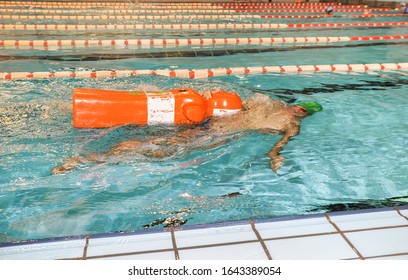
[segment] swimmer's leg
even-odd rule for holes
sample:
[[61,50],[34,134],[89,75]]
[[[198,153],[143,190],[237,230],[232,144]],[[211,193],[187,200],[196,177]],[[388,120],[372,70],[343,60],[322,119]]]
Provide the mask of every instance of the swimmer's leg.
[[64,174],[71,171],[81,164],[83,162],[81,158],[82,157],[71,157],[67,159],[65,163],[59,166],[53,168],[51,171],[52,174]]
[[65,163],[59,166],[53,168],[51,172],[53,174],[64,174],[73,170],[79,166],[80,165],[86,163],[95,163],[100,164],[105,162],[105,160],[101,159],[101,156],[97,154],[91,154],[91,155],[85,158],[86,157],[71,157],[67,159]]
[[107,156],[112,155],[119,155],[130,151],[134,151],[144,143],[139,141],[125,141],[116,145],[116,146],[106,153]]
[[112,156],[129,155],[136,153],[151,158],[157,158],[159,159],[168,157],[174,155],[177,151],[177,146],[171,145],[174,142],[169,142],[168,139],[162,138],[158,138],[148,142],[132,141],[125,141],[118,144],[115,147],[101,155],[102,154],[92,154],[86,157],[71,157],[67,159],[65,163],[52,169],[52,174],[63,174],[71,171],[78,167],[79,165],[87,163],[93,163],[98,164],[105,163],[108,157]]
[[112,150],[105,154],[106,156],[113,155],[125,155],[135,153],[137,153],[150,158],[165,158],[174,155],[177,151],[177,146],[173,145],[172,146],[173,142],[169,143],[168,139],[162,138],[158,138],[147,142],[133,141],[128,141],[122,142],[115,146]]

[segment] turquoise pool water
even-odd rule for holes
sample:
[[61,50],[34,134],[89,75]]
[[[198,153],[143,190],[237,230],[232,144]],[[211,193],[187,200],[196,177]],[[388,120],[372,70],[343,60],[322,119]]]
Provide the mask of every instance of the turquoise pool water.
[[[408,160],[406,154],[408,126],[408,73],[403,71],[353,74],[326,73],[304,74],[266,74],[250,76],[234,76],[197,80],[150,76],[89,80],[62,79],[19,81],[0,81],[0,242],[71,235],[141,230],[147,225],[161,227],[165,218],[176,218],[187,224],[201,224],[234,220],[313,214],[317,208],[336,203],[352,203],[360,201],[382,201],[389,198],[407,196]],[[74,87],[85,87],[119,89],[135,89],[147,86],[155,86],[162,89],[189,87],[202,91],[217,87],[236,92],[246,98],[258,92],[293,103],[309,100],[317,101],[323,105],[324,110],[304,120],[300,134],[287,145],[281,154],[287,159],[277,175],[270,170],[266,153],[280,137],[253,133],[223,146],[214,149],[189,151],[180,146],[180,154],[163,161],[152,160],[138,155],[110,159],[106,164],[85,164],[75,171],[62,175],[51,175],[50,170],[67,157],[105,151],[120,141],[131,139],[147,139],[153,135],[176,134],[176,129],[167,127],[139,128],[129,126],[106,129],[73,129],[71,121],[71,97]],[[263,52],[228,54],[215,56],[143,58],[61,61],[48,57],[44,59],[9,59],[0,62],[1,72],[56,70],[66,68],[118,69],[198,68],[245,66],[395,62],[406,62],[407,40],[399,42],[364,42],[322,46],[304,47],[283,46]],[[401,34],[405,29],[396,27],[380,29],[341,29],[335,36]],[[332,36],[333,30],[298,30],[288,34],[280,32],[272,36]],[[73,52],[61,50],[51,53],[60,57],[66,57]],[[74,51],[85,56],[95,53],[91,48]],[[105,35],[73,33],[74,38]],[[2,31],[1,38],[12,38],[16,35]],[[35,55],[37,51],[27,50],[21,52],[26,56]],[[2,55],[15,55],[16,50],[5,50]],[[216,36],[226,37],[232,34],[215,31]],[[247,31],[243,36],[254,37],[260,34]],[[22,38],[33,39],[30,34],[23,34]],[[232,193],[242,194],[232,197],[224,197]],[[195,36],[209,36],[195,32]],[[179,33],[180,37],[192,35]]]

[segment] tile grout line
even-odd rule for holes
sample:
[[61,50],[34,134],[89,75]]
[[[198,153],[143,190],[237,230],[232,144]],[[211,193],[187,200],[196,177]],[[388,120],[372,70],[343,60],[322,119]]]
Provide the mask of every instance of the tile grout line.
[[173,249],[175,256],[175,260],[180,260],[179,253],[176,242],[174,230],[174,227],[170,227],[171,238],[173,247]]
[[406,253],[396,253],[392,254],[378,255],[367,257],[367,259],[371,259],[380,258],[387,257],[402,256],[407,256],[408,254],[408,252],[404,252]]
[[[87,256],[87,259],[103,258],[108,257],[115,257],[131,255],[137,255],[144,254],[165,252],[174,251],[173,247],[172,249],[163,249],[144,251],[138,251],[123,253],[112,254],[92,256]],[[182,247],[181,248],[177,247],[177,250],[185,250],[206,248],[227,246],[252,243],[258,242],[258,240],[247,240],[245,241],[240,241],[224,243],[209,244],[203,245],[194,246]],[[264,241],[282,240],[287,239],[308,237],[328,235],[337,234],[341,234],[337,231],[332,232],[328,232],[318,233],[299,235],[295,235],[278,237],[270,238],[263,238]],[[362,229],[350,230],[343,231],[343,233],[347,233],[367,231],[374,230],[386,229],[399,228],[404,227],[402,228],[408,227],[408,225],[402,225],[400,226],[389,226],[373,228],[366,228]],[[76,258],[66,258],[71,260],[78,259],[84,259],[81,257]]]
[[408,227],[408,225],[396,225],[392,226],[388,226],[376,227],[371,228],[355,229],[345,230],[342,232],[347,233],[361,232],[366,231],[374,231],[378,230],[391,229],[404,228]]
[[[136,255],[152,253],[165,252],[174,251],[185,250],[194,249],[215,247],[235,245],[240,244],[245,244],[249,243],[260,242],[259,240],[250,240],[234,242],[222,243],[201,245],[199,246],[192,246],[179,248],[177,247],[170,249],[164,249],[145,251],[139,251],[123,253],[112,254],[92,256],[87,256],[87,250],[89,246],[89,239],[92,237],[88,235],[86,241],[84,248],[84,252],[83,257],[71,258],[62,258],[72,260],[85,259],[90,259],[110,257],[115,257],[131,255]],[[334,223],[331,223],[337,230],[333,232],[313,233],[314,234],[295,235],[261,239],[264,241],[269,241],[287,239],[307,237],[337,234],[347,233],[357,232],[386,229],[399,228],[403,228],[408,227],[408,225],[390,226],[379,227],[373,228],[367,228],[341,231]],[[173,246],[175,243],[175,238],[174,240]],[[401,215],[406,218],[402,213]]]
[[258,240],[261,244],[266,255],[268,259],[268,260],[272,260],[272,258],[268,249],[266,245],[259,232],[256,228],[254,221],[251,219],[250,218],[249,222],[251,225],[253,231],[257,237]]
[[408,217],[402,214],[399,209],[395,208],[394,208],[397,212],[397,213],[408,221]]
[[179,250],[184,250],[199,249],[217,247],[229,246],[238,245],[251,243],[255,243],[259,241],[257,240],[248,240],[244,241],[237,241],[225,243],[217,243],[211,244],[197,245],[184,247],[180,247]]
[[[178,247],[178,250],[185,250],[205,248],[218,247],[235,245],[252,243],[260,241],[255,239],[253,240],[237,241],[233,242],[221,243],[208,244],[183,247]],[[263,238],[264,241],[282,240],[296,238],[310,237],[328,235],[337,234],[341,234],[336,230],[332,231],[334,232],[326,232],[309,234],[285,236],[268,238]],[[353,230],[349,230],[343,231],[343,233],[347,233],[356,232],[376,230],[387,229],[406,227],[408,227],[408,225],[402,225],[400,226],[389,226],[373,228],[366,228]]]
[[332,221],[327,213],[324,214],[324,215],[328,221],[340,234],[343,238],[357,255],[358,255],[361,260],[362,260],[366,259],[364,257],[353,244],[346,236],[336,224]]
[[87,252],[89,244],[90,237],[88,234],[85,239],[85,244],[83,252],[83,255],[82,259],[85,260],[87,259]]
[[[118,257],[134,255],[141,255],[145,254],[156,253],[168,252],[175,251],[172,249],[162,249],[158,250],[142,251],[127,252],[125,253],[118,253],[102,255],[89,256],[88,255],[87,260],[92,259],[111,258],[114,257]],[[83,259],[81,258],[71,258],[74,259]]]

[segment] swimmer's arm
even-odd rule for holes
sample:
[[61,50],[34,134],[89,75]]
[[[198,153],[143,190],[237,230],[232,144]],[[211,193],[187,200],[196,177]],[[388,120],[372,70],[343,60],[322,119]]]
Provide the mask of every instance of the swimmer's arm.
[[267,154],[270,159],[270,165],[271,169],[275,172],[282,166],[285,159],[284,157],[280,155],[280,153],[283,149],[284,146],[290,141],[292,137],[296,136],[299,132],[299,128],[295,128],[285,133],[283,137],[277,142]]

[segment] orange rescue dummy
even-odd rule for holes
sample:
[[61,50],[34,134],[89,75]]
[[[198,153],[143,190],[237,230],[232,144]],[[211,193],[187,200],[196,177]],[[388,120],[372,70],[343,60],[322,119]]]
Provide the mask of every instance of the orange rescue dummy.
[[240,97],[234,93],[222,91],[214,92],[210,99],[206,99],[200,94],[193,90],[188,88],[171,90],[160,92],[128,91],[118,91],[83,88],[75,88],[73,95],[73,119],[74,127],[81,128],[103,128],[128,124],[147,125],[168,124],[172,125],[177,124],[194,124],[199,123],[210,116],[219,116],[240,111],[242,107],[242,103]]

